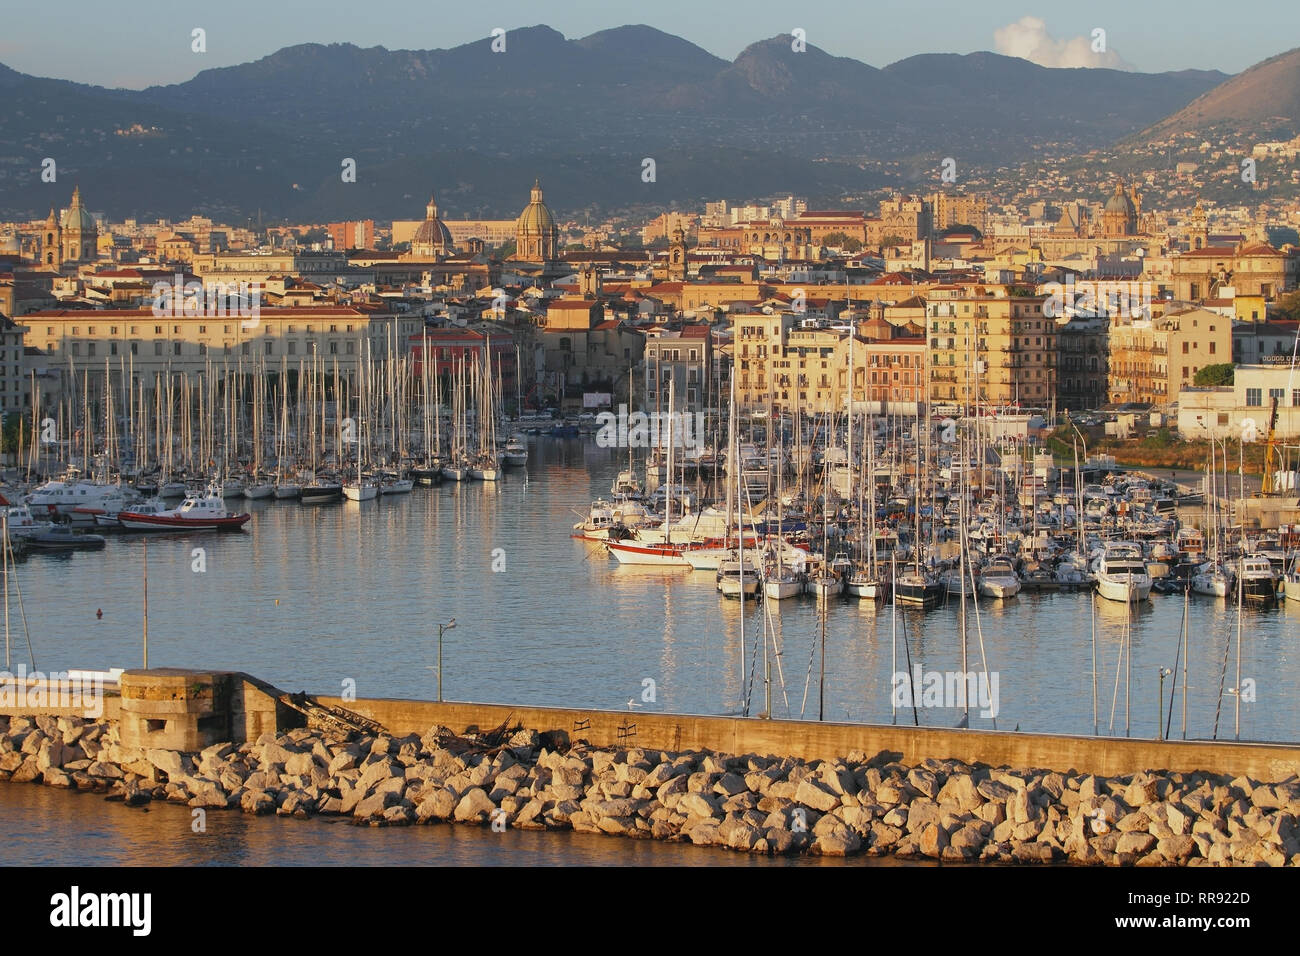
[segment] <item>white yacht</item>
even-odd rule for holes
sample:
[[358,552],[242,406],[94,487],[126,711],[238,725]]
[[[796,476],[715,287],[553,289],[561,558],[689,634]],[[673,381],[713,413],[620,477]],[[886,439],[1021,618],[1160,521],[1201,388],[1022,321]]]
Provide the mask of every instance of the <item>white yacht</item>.
[[1097,590],[1101,597],[1113,601],[1129,603],[1148,599],[1153,583],[1140,545],[1129,542],[1112,542],[1107,544],[1098,562],[1095,574]]
[[1021,589],[1022,583],[1010,560],[1005,557],[997,557],[992,560],[976,578],[980,595],[997,599],[1003,599],[1015,596]]

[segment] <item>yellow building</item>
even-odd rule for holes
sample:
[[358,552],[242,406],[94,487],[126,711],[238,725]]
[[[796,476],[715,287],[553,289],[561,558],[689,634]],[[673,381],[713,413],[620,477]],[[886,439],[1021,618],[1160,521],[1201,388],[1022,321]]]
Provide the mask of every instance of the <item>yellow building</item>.
[[1129,324],[1113,324],[1110,330],[1110,355],[1108,397],[1112,403],[1146,403],[1163,407],[1177,401],[1181,389],[1193,386],[1196,372],[1205,366],[1232,362],[1232,319],[1204,309],[1184,309],[1147,321],[1136,321]]
[[770,409],[779,412],[802,411],[811,414],[846,411],[850,397],[849,370],[853,370],[851,395],[855,410],[876,412],[897,411],[913,414],[924,399],[926,350],[923,338],[868,339],[855,333],[851,347],[848,327],[787,312],[739,314],[733,317],[733,372],[738,402],[742,410]]
[[1047,409],[1052,404],[1056,389],[1056,325],[1044,312],[1046,297],[986,296],[964,296],[931,301],[928,306],[928,331],[930,339],[930,402],[966,409],[976,406],[997,408],[1015,406]]

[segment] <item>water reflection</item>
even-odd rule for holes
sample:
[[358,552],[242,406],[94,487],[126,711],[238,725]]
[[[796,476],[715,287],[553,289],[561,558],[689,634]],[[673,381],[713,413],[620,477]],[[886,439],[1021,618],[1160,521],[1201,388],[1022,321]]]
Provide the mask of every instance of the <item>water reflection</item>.
[[[444,644],[444,695],[451,699],[624,709],[724,714],[763,709],[762,641],[767,633],[775,715],[816,716],[823,612],[812,597],[745,606],[744,645],[740,637],[740,602],[719,596],[711,573],[623,567],[567,533],[593,497],[605,495],[626,458],[581,440],[532,439],[528,475],[510,471],[498,483],[462,482],[370,502],[311,506],[269,500],[246,503],[256,516],[243,535],[157,537],[149,540],[150,664],[244,669],[287,689],[337,692],[351,678],[362,696],[433,697],[439,620],[457,619]],[[1122,733],[1126,678],[1132,734],[1155,736],[1160,668],[1174,668],[1182,626],[1183,597],[1157,595],[1133,609],[1081,593],[1041,592],[967,606],[966,667],[999,672],[999,728],[1080,733],[1093,729],[1092,634],[1096,633],[1100,723],[1105,730],[1119,670],[1117,733]],[[99,553],[32,557],[19,570],[36,656],[41,668],[140,665],[143,540],[124,536]],[[825,606],[827,718],[887,722],[891,719],[891,674],[911,662],[927,671],[956,671],[962,664],[961,614],[956,602],[928,613],[835,598]],[[1297,608],[1245,611],[1241,677],[1255,680],[1256,701],[1242,704],[1241,737],[1295,740],[1300,668],[1295,652]],[[1188,660],[1188,732],[1210,736],[1221,689],[1236,688],[1236,604],[1193,595]],[[919,713],[920,723],[952,727],[960,715],[952,708],[928,708]],[[1218,736],[1232,736],[1233,698],[1225,695]],[[1132,664],[1119,669],[1118,650],[1127,632]],[[206,549],[206,572],[191,570],[195,547]],[[655,681],[655,700],[641,700],[646,678]],[[21,624],[11,615],[11,637],[22,647]],[[1182,661],[1175,689],[1181,713]],[[506,569],[492,572],[496,548]]]

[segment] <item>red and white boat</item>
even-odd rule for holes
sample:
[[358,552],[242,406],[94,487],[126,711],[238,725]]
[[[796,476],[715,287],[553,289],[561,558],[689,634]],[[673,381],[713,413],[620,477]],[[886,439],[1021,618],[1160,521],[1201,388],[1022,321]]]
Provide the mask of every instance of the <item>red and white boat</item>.
[[653,543],[641,543],[633,541],[609,541],[605,544],[609,552],[622,564],[676,567],[687,569],[691,567],[685,556],[687,545],[681,544]]
[[118,513],[117,518],[123,528],[129,531],[157,532],[162,531],[238,531],[251,517],[248,513],[236,514],[226,509],[220,483],[210,485],[205,493],[188,495],[178,507],[153,513],[124,511]]

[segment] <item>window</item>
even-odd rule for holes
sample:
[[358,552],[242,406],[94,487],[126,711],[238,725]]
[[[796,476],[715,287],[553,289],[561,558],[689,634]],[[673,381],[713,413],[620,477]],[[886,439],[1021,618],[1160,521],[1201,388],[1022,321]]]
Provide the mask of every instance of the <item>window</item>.
[[287,344],[287,355],[296,355],[296,343],[293,341],[289,341]]
[[329,341],[329,354],[337,354],[337,342],[333,341]]
[[163,330],[162,326],[154,326],[154,335],[158,335],[162,334]]
[[199,333],[202,334],[206,334],[206,326],[204,325],[200,325],[198,329]]
[[134,356],[139,354],[138,351],[138,343],[132,342],[130,345],[130,354]]
[[118,345],[116,342],[112,342],[109,344],[110,350],[110,355],[118,355]]
[[355,354],[355,343],[352,341],[348,341],[346,344],[346,354],[350,355]]
[[250,355],[250,343],[245,342],[241,344],[241,355]]
[[1300,389],[1294,389],[1292,392],[1292,399],[1291,404],[1295,407],[1300,407]]
[[154,348],[155,356],[163,356],[163,342],[157,340],[154,344]]
[[1284,403],[1285,391],[1283,388],[1269,388],[1269,394],[1270,404],[1273,399],[1277,399],[1280,405]]
[[223,333],[228,335],[231,331],[231,325],[223,325]]
[[1259,388],[1246,388],[1246,405],[1249,407],[1258,407],[1262,406],[1262,390]]
[[273,348],[274,344],[273,340],[269,339],[265,341],[265,355],[273,355]]
[[182,353],[182,343],[178,341],[173,343],[173,354],[179,357]]
[[1216,354],[1216,342],[1209,342],[1209,354],[1213,355]]
[[78,356],[80,353],[79,347],[79,343],[73,342],[71,345],[71,354],[74,356]]

